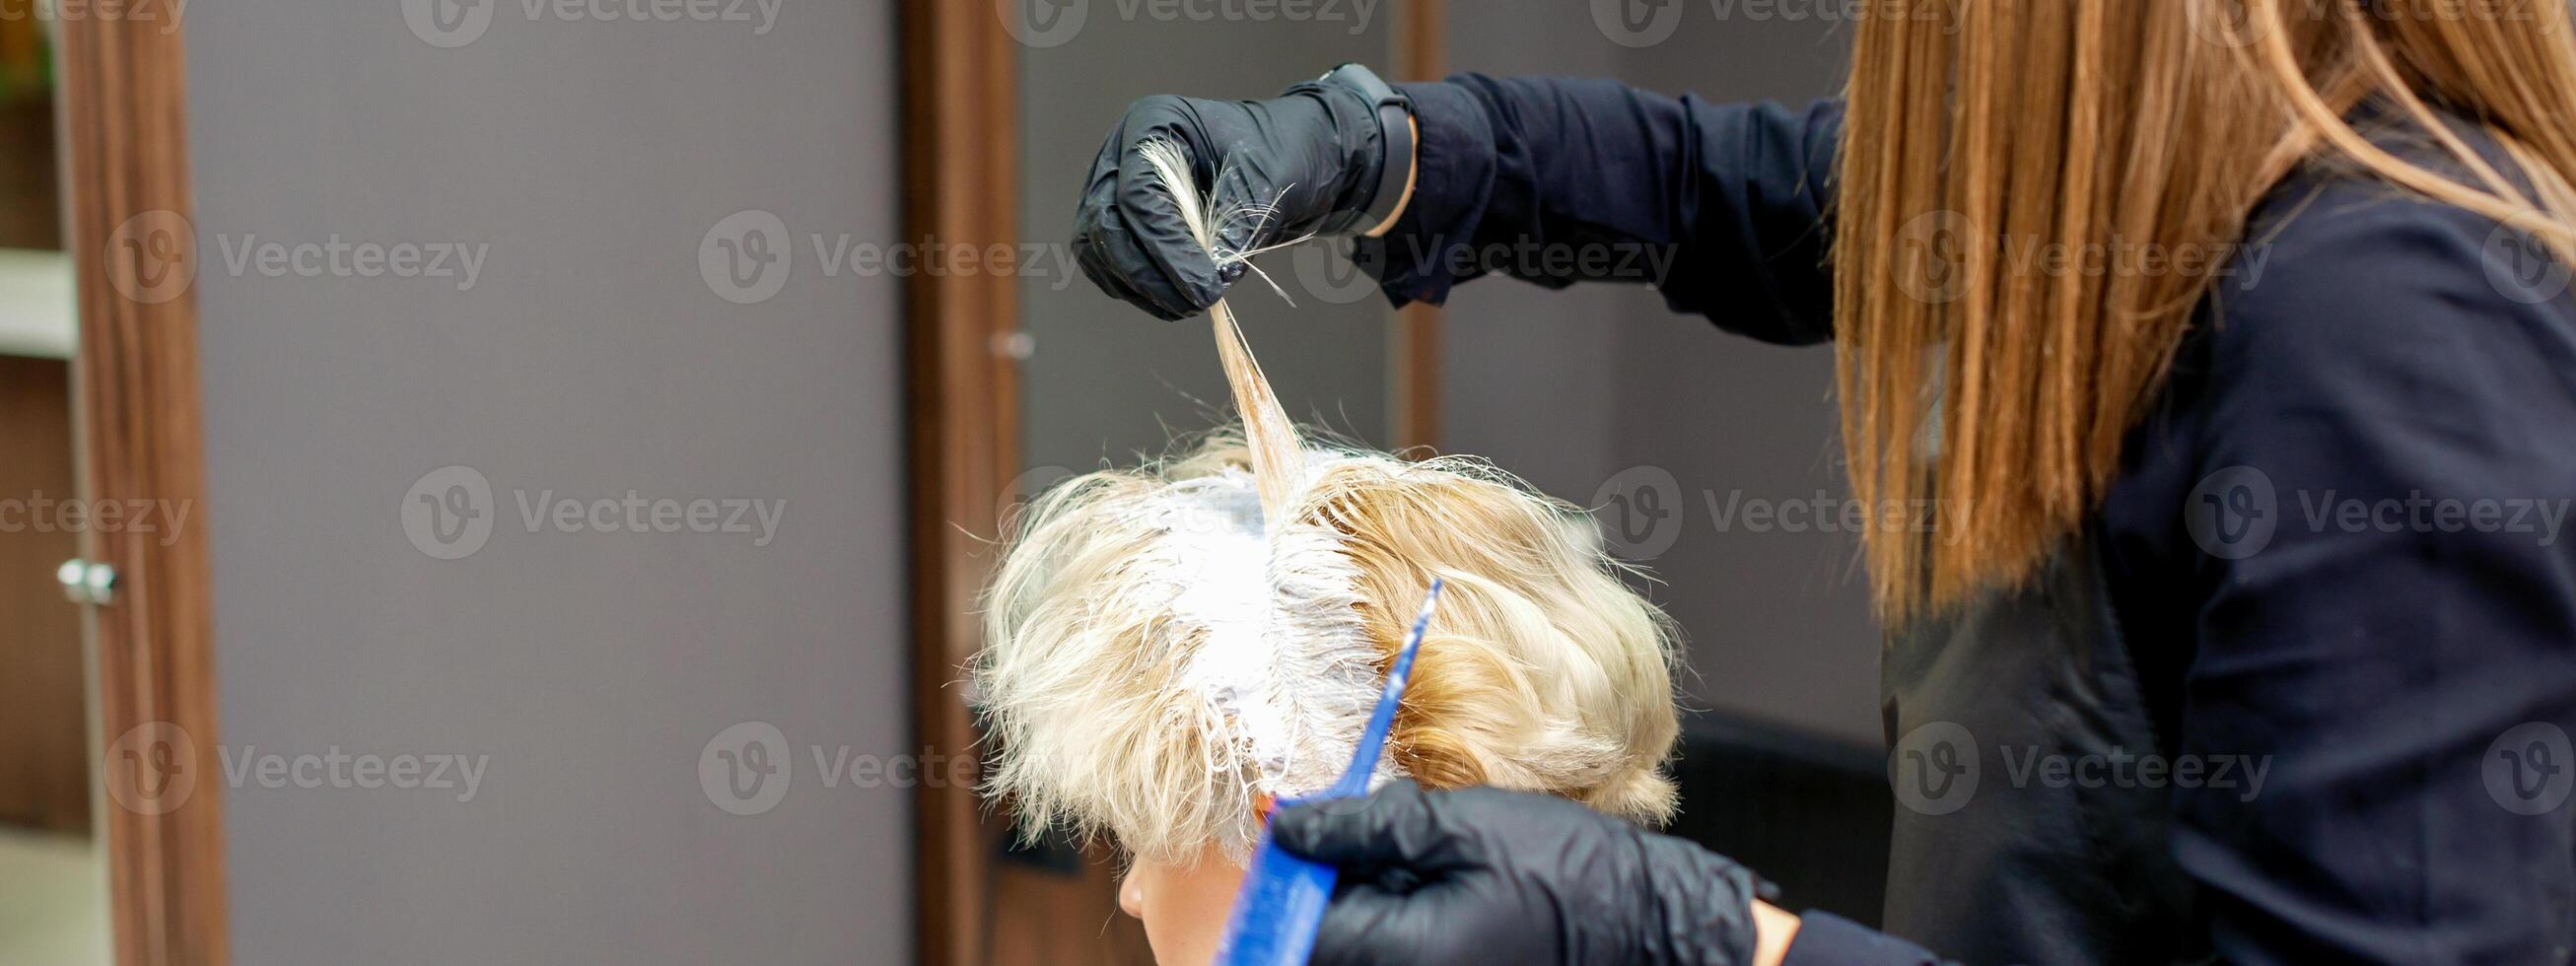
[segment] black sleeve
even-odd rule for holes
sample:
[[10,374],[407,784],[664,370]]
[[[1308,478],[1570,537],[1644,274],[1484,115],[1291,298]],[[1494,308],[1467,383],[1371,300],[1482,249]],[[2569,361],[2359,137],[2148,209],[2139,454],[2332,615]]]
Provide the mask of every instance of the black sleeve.
[[2563,268],[2517,273],[2495,223],[2427,203],[2348,197],[2317,201],[2269,246],[2270,274],[2221,293],[2196,502],[2234,537],[2200,559],[2199,641],[2185,676],[2180,745],[2187,755],[2252,763],[2236,788],[2177,789],[2175,857],[2199,883],[2215,949],[2230,963],[2562,962],[2576,933],[2576,865],[2571,865],[2569,729],[2576,728],[2576,544],[2561,529],[2576,492],[2576,309]]
[[1951,966],[1949,962],[1921,948],[1829,914],[1811,911],[1801,915],[1801,924],[1782,962],[1782,966]]
[[1841,101],[1828,98],[1795,112],[1775,104],[1712,104],[1690,96],[1674,99],[1605,80],[1490,77],[1466,73],[1438,83],[1398,85],[1412,100],[1421,132],[1415,196],[1385,237],[1361,240],[1356,255],[1396,302],[1443,302],[1453,284],[1494,272],[1552,287],[1602,280],[1655,284],[1675,311],[1702,314],[1730,331],[1773,342],[1805,345],[1830,338],[1827,213]]

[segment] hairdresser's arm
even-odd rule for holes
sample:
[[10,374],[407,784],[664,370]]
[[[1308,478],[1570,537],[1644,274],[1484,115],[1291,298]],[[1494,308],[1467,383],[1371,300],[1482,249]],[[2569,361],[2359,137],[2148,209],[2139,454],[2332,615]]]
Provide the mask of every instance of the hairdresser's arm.
[[1839,100],[1820,101],[1796,111],[1773,104],[1717,104],[1641,91],[1610,80],[1466,75],[1442,82],[1396,85],[1409,96],[1420,131],[1416,190],[1390,230],[1359,243],[1360,261],[1396,300],[1444,301],[1452,284],[1489,273],[1507,274],[1554,288],[1591,279],[1656,284],[1674,310],[1702,314],[1730,330],[1777,343],[1812,343],[1828,338],[1831,288],[1826,262],[1830,176],[1842,111]]
[[1561,798],[1488,789],[1432,793],[1401,782],[1357,802],[1331,802],[1288,809],[1273,821],[1278,843],[1293,852],[1341,867],[1341,887],[1323,923],[1311,963],[1332,966],[1922,966],[1938,961],[1922,950],[1828,915],[1794,916],[1762,900],[1763,886],[1742,866],[1681,839],[1651,833]]

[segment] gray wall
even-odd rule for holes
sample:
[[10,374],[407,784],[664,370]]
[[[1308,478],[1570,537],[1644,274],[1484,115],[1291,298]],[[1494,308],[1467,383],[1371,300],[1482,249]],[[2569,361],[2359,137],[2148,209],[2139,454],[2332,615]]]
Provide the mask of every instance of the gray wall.
[[[1881,742],[1876,693],[1879,637],[1854,567],[1858,541],[1848,534],[1751,528],[1741,517],[1722,531],[1709,507],[1842,496],[1828,349],[1783,349],[1728,335],[1699,318],[1674,316],[1646,287],[1591,286],[1553,293],[1506,280],[1487,280],[1456,290],[1447,327],[1446,448],[1489,456],[1562,497],[1607,506],[1610,484],[1669,478],[1670,543],[1642,559],[1664,582],[1654,592],[1690,635],[1693,698],[1703,707],[1803,728],[1875,747]],[[1840,4],[1724,4],[1685,0],[1636,6],[1678,17],[1665,39],[1638,48],[1616,43],[1595,22],[1592,10],[1626,1],[1496,0],[1468,12],[1453,5],[1449,52],[1453,70],[1610,76],[1669,93],[1692,91],[1715,101],[1774,99],[1797,105],[1837,89],[1848,52],[1849,29],[1813,14]]]
[[[906,751],[898,279],[825,276],[808,236],[895,239],[897,82],[892,7],[882,2],[788,4],[771,23],[572,21],[510,1],[478,5],[494,17],[471,42],[405,20],[430,4],[310,2],[189,7],[191,105],[223,755],[247,765],[275,755],[487,756],[479,789],[367,788],[348,782],[268,787],[254,771],[225,793],[234,961],[259,964],[582,962],[902,963],[911,960],[909,791],[828,783],[811,754],[889,757]],[[519,502],[560,497],[763,501],[780,515],[765,547],[756,532],[580,532],[524,525]],[[479,278],[363,277],[351,270],[274,278],[235,258],[269,242],[321,243],[341,241],[488,245]],[[700,250],[721,218],[749,208],[778,214],[795,246],[783,288],[755,305],[726,301],[700,272]],[[419,495],[447,495],[446,465],[470,466],[489,482],[487,543],[459,560],[432,556],[467,546],[407,531]],[[771,723],[791,760],[783,799],[731,799],[719,732],[746,720]]]

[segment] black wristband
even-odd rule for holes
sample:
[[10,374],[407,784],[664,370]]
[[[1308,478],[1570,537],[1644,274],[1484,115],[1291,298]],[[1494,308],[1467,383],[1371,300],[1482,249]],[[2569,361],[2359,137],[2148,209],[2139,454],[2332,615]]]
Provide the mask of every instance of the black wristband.
[[1349,62],[1328,72],[1317,81],[1337,84],[1357,93],[1368,103],[1379,128],[1382,155],[1376,185],[1368,203],[1358,210],[1342,212],[1317,229],[1324,237],[1354,235],[1385,222],[1395,214],[1404,197],[1404,186],[1411,175],[1415,143],[1409,98],[1386,83],[1365,65]]

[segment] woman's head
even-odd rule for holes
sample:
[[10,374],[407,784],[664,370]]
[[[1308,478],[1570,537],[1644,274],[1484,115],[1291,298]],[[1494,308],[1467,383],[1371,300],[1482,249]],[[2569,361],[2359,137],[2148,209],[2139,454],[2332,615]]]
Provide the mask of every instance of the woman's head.
[[1435,786],[1486,784],[1553,792],[1644,821],[1668,814],[1673,790],[1658,769],[1676,733],[1667,620],[1623,581],[1583,510],[1538,494],[1482,462],[1452,457],[1414,463],[1364,451],[1313,449],[1293,519],[1267,537],[1244,447],[1222,436],[1185,456],[1132,470],[1098,472],[1057,485],[1025,508],[988,599],[988,645],[974,666],[979,699],[1000,752],[993,784],[1030,823],[1111,832],[1137,856],[1174,861],[1212,845],[1241,855],[1257,831],[1253,796],[1289,797],[1319,791],[1339,774],[1413,614],[1434,575],[1447,579],[1440,611],[1428,629],[1388,744],[1392,773]]
[[1385,777],[1444,787],[1484,784],[1555,793],[1618,815],[1655,822],[1673,809],[1673,786],[1658,770],[1677,734],[1668,621],[1625,583],[1583,510],[1541,495],[1484,463],[1455,457],[1412,462],[1366,451],[1308,448],[1277,523],[1262,508],[1249,449],[1228,435],[1171,460],[1067,480],[1023,510],[989,596],[987,646],[974,665],[978,699],[998,754],[989,782],[1029,828],[1113,834],[1139,864],[1124,897],[1147,913],[1149,931],[1158,932],[1155,896],[1226,895],[1207,907],[1221,912],[1257,831],[1262,801],[1319,792],[1344,768],[1382,677],[1434,575],[1447,581],[1389,738]]
[[[2112,4],[2055,0],[1871,0],[1856,32],[1836,191],[1836,341],[1846,452],[1858,503],[1894,511],[1866,539],[1880,610],[1897,621],[2027,577],[2099,501],[2119,467],[2120,443],[2159,386],[2196,308],[2266,191],[2298,165],[2323,160],[2513,225],[2576,264],[2576,56],[2566,3],[2492,0],[2182,0]],[[2439,174],[2385,152],[2352,124],[2352,109],[2368,101],[2380,123],[2435,146],[2451,171]],[[2500,171],[2476,155],[2447,123],[2481,125],[2520,171]],[[1923,506],[1936,507],[1937,540],[1908,525]]]

